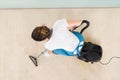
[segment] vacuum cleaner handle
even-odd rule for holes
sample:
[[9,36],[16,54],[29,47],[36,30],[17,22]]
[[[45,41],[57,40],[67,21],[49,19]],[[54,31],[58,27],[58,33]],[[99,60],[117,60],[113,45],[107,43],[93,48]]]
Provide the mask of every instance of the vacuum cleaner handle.
[[82,20],[81,24],[78,26],[74,28],[74,30],[79,27],[85,23],[87,25],[83,28],[82,29],[80,32],[82,34],[85,29],[89,27],[90,24],[89,21],[85,20]]
[[83,20],[81,24],[80,25],[80,26],[85,23],[86,23],[86,26],[80,31],[81,35],[85,29],[89,27],[90,24],[89,21],[85,20]]

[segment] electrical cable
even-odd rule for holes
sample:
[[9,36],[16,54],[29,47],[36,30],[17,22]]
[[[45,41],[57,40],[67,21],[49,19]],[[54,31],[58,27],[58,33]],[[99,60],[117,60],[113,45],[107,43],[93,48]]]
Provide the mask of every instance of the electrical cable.
[[116,56],[114,56],[110,58],[108,62],[104,63],[100,61],[99,60],[100,64],[104,65],[108,65],[111,61],[111,60],[115,58],[120,59],[120,57]]

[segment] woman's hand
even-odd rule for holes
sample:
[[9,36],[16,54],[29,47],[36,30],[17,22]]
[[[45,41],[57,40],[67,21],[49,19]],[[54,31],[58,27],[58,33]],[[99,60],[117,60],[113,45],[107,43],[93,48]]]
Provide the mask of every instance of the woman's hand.
[[81,21],[79,20],[67,20],[68,25],[68,29],[71,31],[74,31],[72,30],[77,29],[75,28],[81,24]]

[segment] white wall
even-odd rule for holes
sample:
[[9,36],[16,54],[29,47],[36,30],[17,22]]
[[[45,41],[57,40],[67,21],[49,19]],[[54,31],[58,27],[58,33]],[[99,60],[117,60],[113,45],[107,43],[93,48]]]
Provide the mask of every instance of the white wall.
[[0,8],[11,8],[9,9],[14,8],[76,8],[91,7],[120,7],[120,0],[0,0]]
[[[31,33],[34,28],[39,25],[46,24],[46,25],[51,27],[55,21],[62,18],[73,19],[85,19],[89,20],[91,24],[89,28],[85,31],[83,35],[85,36],[86,41],[90,41],[99,44],[103,47],[103,55],[102,60],[103,62],[107,62],[112,56],[120,56],[120,42],[119,44],[120,38],[120,8],[105,8],[101,9],[99,8],[95,9],[95,8],[88,9],[84,8],[85,9],[1,9],[0,12],[0,80],[120,80],[120,60],[118,59],[114,59],[109,65],[105,66],[104,66],[99,63],[89,64],[91,63],[86,63],[77,59],[74,57],[54,56],[56,55],[49,57],[41,57],[39,61],[39,66],[37,67],[34,66],[28,57],[29,55],[33,55],[35,56],[41,52],[44,48],[44,42],[35,42],[35,41],[31,39]],[[79,28],[78,31],[80,30]]]

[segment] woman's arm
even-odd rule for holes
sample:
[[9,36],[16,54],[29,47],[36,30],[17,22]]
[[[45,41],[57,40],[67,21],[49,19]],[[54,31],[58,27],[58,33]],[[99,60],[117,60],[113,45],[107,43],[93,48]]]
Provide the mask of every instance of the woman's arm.
[[73,31],[76,27],[80,25],[82,21],[80,20],[67,20],[68,25],[68,29],[71,31]]
[[52,51],[51,50],[47,50],[43,52],[44,56],[49,56],[54,55]]

